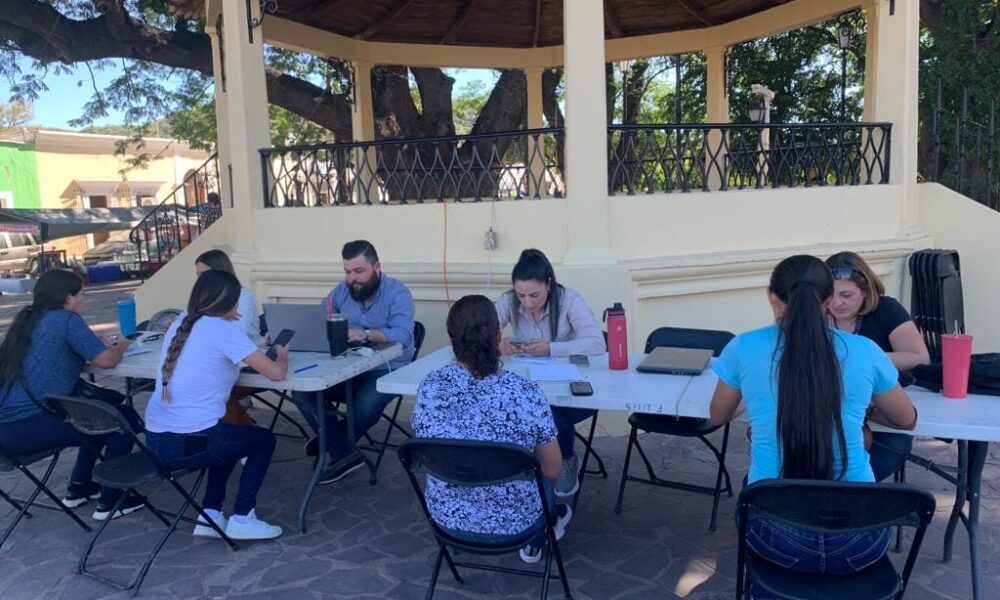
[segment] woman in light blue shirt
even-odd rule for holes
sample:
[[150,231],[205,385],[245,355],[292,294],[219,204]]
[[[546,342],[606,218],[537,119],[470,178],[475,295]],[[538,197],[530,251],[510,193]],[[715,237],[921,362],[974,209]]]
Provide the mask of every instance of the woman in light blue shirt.
[[[728,344],[714,367],[720,379],[711,404],[711,422],[719,424],[732,420],[743,403],[752,429],[749,483],[768,478],[809,479],[874,482],[861,428],[870,405],[884,423],[911,430],[916,424],[916,411],[897,381],[897,371],[883,351],[871,340],[827,327],[827,307],[833,296],[834,284],[830,269],[816,257],[801,255],[782,260],[771,274],[768,296],[777,324],[739,335]],[[891,537],[888,528],[859,534],[828,534],[806,531],[757,517],[748,524],[747,543],[755,553],[788,569],[841,575],[861,570],[885,555]]]

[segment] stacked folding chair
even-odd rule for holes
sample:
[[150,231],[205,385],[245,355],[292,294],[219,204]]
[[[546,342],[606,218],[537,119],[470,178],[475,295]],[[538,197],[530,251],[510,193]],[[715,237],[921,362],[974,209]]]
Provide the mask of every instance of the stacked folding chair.
[[941,354],[941,333],[965,333],[963,298],[959,256],[956,250],[927,249],[913,253],[909,260],[909,268],[912,281],[911,298],[911,315],[918,328],[922,333],[932,360],[939,361]]

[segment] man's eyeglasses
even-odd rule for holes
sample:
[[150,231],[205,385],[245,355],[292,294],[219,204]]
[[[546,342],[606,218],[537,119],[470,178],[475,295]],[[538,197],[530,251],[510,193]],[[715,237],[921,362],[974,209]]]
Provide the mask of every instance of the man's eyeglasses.
[[835,280],[851,279],[853,273],[857,273],[863,280],[865,278],[863,273],[850,265],[843,265],[845,266],[831,267],[831,272]]

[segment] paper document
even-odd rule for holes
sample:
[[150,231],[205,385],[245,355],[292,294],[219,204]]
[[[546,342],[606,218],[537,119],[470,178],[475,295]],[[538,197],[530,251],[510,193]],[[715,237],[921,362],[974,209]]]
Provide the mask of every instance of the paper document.
[[533,364],[529,366],[529,378],[535,381],[548,382],[563,382],[578,381],[583,379],[579,369],[576,365],[568,364],[561,364],[539,365]]
[[123,357],[129,357],[145,353],[153,352],[153,347],[145,347],[140,343],[136,343],[131,345],[127,348],[123,354]]

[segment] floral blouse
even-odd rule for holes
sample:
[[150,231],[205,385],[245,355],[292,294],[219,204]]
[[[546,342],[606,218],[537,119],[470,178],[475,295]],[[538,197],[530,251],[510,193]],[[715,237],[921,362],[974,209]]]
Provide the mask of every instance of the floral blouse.
[[[537,384],[510,372],[502,370],[484,379],[476,379],[469,370],[457,364],[450,364],[427,375],[420,384],[411,423],[418,437],[501,442],[517,444],[531,450],[556,439],[556,431],[547,398]],[[499,485],[470,488],[451,485],[428,477],[425,499],[433,519],[442,527],[469,532],[496,534],[516,534],[530,527],[539,517],[541,510],[536,484],[532,481],[516,481]]]

